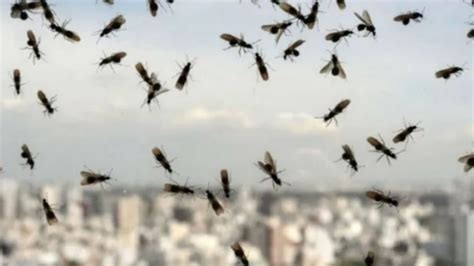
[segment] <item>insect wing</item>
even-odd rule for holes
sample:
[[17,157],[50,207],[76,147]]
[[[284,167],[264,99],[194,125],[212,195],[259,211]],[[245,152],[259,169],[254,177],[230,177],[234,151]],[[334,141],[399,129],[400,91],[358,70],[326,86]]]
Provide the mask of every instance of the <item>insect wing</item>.
[[382,145],[382,143],[380,141],[373,137],[368,137],[367,139],[368,143],[374,147],[375,149],[376,147],[376,149],[381,147]]
[[458,160],[459,162],[464,163],[468,161],[469,159],[474,158],[474,153],[472,153],[467,155],[461,156]]
[[330,69],[331,70],[333,68],[333,64],[332,61],[329,61],[320,71],[321,74],[328,73]]
[[298,40],[296,41],[287,48],[287,50],[293,50],[300,46],[301,45],[306,41],[303,40]]
[[352,160],[354,157],[353,153],[350,147],[346,144],[342,146],[342,148],[347,155],[348,155]]
[[354,13],[355,15],[363,24],[368,25],[369,25],[368,21],[367,21],[357,13],[355,11]]
[[346,79],[346,74],[339,61],[338,61],[336,65],[336,66],[339,70],[339,76],[344,79]]
[[35,35],[34,34],[31,30],[29,30],[27,31],[27,35],[29,42],[33,43],[32,44],[32,46],[37,44]]
[[369,14],[367,10],[364,10],[362,14],[362,15],[364,19],[367,23],[366,24],[373,26],[373,23]]
[[230,34],[224,33],[225,34],[221,34],[220,38],[226,41],[231,42],[236,42],[240,41],[240,38],[234,36]]

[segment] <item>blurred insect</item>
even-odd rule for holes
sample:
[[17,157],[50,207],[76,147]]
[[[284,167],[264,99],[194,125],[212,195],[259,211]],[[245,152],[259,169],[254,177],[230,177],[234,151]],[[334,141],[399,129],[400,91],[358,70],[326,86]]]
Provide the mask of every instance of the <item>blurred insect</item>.
[[154,18],[156,16],[159,8],[159,6],[156,0],[148,0],[148,6],[151,14]]
[[99,68],[103,68],[104,66],[109,65],[112,70],[115,71],[112,66],[111,64],[120,64],[122,59],[127,55],[127,53],[122,51],[120,52],[116,52],[109,56],[105,56],[104,58],[101,58],[101,60],[99,63]]
[[273,7],[275,5],[279,6],[280,4],[280,0],[270,0],[270,1]]
[[300,39],[294,42],[285,49],[283,55],[283,59],[286,60],[287,58],[291,60],[292,62],[293,58],[294,57],[298,57],[300,53],[299,52],[297,49],[298,47],[302,45],[305,41]]
[[165,183],[164,186],[164,191],[169,193],[186,195],[190,195],[194,194],[194,190],[192,188],[188,187],[185,185],[183,186],[175,184],[167,183]]
[[337,5],[340,10],[344,10],[346,7],[346,5],[345,0],[336,0]]
[[464,172],[468,173],[467,172],[472,168],[474,168],[474,153],[471,153],[460,157],[458,160],[460,163],[464,163]]
[[103,0],[103,2],[107,4],[112,5],[114,4],[114,0]]
[[183,66],[182,67],[179,63],[178,65],[181,69],[181,71],[175,85],[176,89],[181,90],[182,90],[187,83],[188,77],[191,77],[190,72],[190,70],[194,67],[195,63],[195,59],[192,61],[187,60],[187,63]]
[[14,84],[13,85],[15,89],[16,95],[20,95],[21,91],[21,84],[22,86],[21,79],[21,74],[19,69],[14,69],[13,74],[13,80]]
[[337,127],[338,123],[336,117],[336,116],[340,114],[347,108],[351,101],[349,99],[345,99],[341,101],[332,109],[328,108],[329,111],[330,112],[321,117],[314,117],[318,119],[323,119],[324,122],[326,122],[326,126],[328,126],[331,124],[332,120],[334,120]]
[[406,140],[408,145],[409,138],[413,140],[413,137],[411,135],[412,133],[422,131],[423,129],[418,126],[420,123],[420,122],[414,125],[408,124],[407,125],[405,121],[404,124],[405,128],[402,129],[398,131],[399,133],[393,138],[393,142],[396,143],[403,142]]
[[272,24],[263,25],[261,26],[262,30],[266,31],[274,35],[276,35],[276,42],[277,44],[279,40],[283,34],[290,30],[288,29],[292,24],[292,22],[290,21],[284,21],[284,22]]
[[397,200],[390,196],[390,192],[388,195],[385,195],[382,191],[376,190],[366,191],[366,196],[371,199],[377,202],[379,208],[383,206],[384,204],[388,204],[390,206],[398,207],[399,203],[398,200]]
[[333,76],[338,76],[345,80],[346,76],[346,75],[336,54],[331,54],[331,59],[320,71],[321,74],[324,74],[329,72],[330,71]]
[[351,37],[349,36],[355,33],[351,30],[347,29],[342,29],[344,30],[340,30],[331,32],[325,36],[325,39],[334,43],[339,43],[339,41],[343,39],[347,42],[346,37]]
[[30,168],[30,170],[33,170],[35,165],[34,157],[32,155],[27,145],[25,144],[24,143],[21,147],[22,151],[20,155],[21,155],[22,158],[26,159],[26,161],[24,165],[26,166],[27,164]]
[[319,0],[315,0],[312,5],[310,13],[305,17],[304,21],[304,25],[306,25],[309,29],[313,29],[314,25],[318,22],[317,14],[318,15],[320,5],[319,4]]
[[350,166],[353,171],[353,173],[357,172],[359,168],[358,164],[356,160],[353,152],[351,148],[346,144],[342,146],[342,148],[344,152],[342,155],[341,159],[347,162],[349,168]]
[[108,184],[107,182],[113,178],[110,176],[113,169],[110,170],[108,174],[102,174],[99,172],[95,172],[89,169],[86,170],[88,171],[81,171],[80,174],[82,177],[82,179],[80,183],[82,186],[98,184],[103,188],[102,183]]
[[53,225],[58,223],[58,220],[52,208],[48,202],[44,197],[42,200],[42,205],[46,220],[49,226]]
[[70,21],[66,21],[60,26],[55,24],[51,24],[50,26],[51,30],[57,33],[57,35],[59,34],[63,36],[66,40],[73,42],[78,42],[81,40],[79,35],[76,33],[65,28]]
[[238,46],[239,48],[238,53],[239,51],[239,56],[243,50],[244,54],[245,52],[246,54],[247,50],[253,49],[253,44],[257,42],[259,42],[258,41],[251,43],[247,43],[244,39],[244,37],[241,33],[240,38],[227,33],[225,33],[220,35],[220,38],[228,42],[229,46],[230,47],[225,48],[225,50]]
[[388,158],[397,159],[397,154],[393,152],[393,148],[388,148],[385,143],[382,137],[379,135],[381,141],[380,141],[373,137],[369,136],[367,139],[368,143],[376,149],[372,152],[375,152],[382,153],[378,159],[377,158],[377,162],[384,156],[385,156],[389,165],[390,165],[390,159]]
[[153,154],[155,159],[160,165],[162,167],[170,174],[174,173],[173,172],[172,167],[171,169],[170,161],[166,158],[165,153],[161,151],[158,147],[154,147],[152,150],[152,154]]
[[470,29],[466,36],[470,39],[474,39],[474,29]]
[[52,10],[46,0],[39,0],[40,3],[42,8],[44,17],[51,23],[49,24],[56,24],[55,17],[54,19],[54,14]]
[[297,9],[293,6],[286,2],[279,1],[279,7],[285,12],[304,24],[305,24],[306,18],[300,11],[299,8]]
[[[370,251],[366,254],[368,255],[364,258],[364,262],[366,266],[373,266],[374,264],[375,256],[374,252]],[[369,193],[368,191],[367,193]]]
[[151,101],[155,101],[158,105],[157,97],[160,95],[169,91],[169,89],[163,87],[156,77],[155,72],[151,74],[152,85],[148,85],[147,96],[142,105],[142,107],[145,103],[149,105],[150,108]]
[[54,96],[49,99],[46,96],[43,91],[39,90],[37,93],[37,95],[40,101],[40,104],[44,106],[45,108],[46,109],[42,112],[46,115],[51,116],[56,110],[57,112],[57,108],[51,106],[56,100],[56,96]]
[[402,22],[403,25],[408,25],[410,21],[411,20],[412,20],[419,23],[423,18],[423,10],[421,13],[416,11],[414,12],[407,12],[394,17],[394,21],[398,22]]
[[28,39],[27,44],[29,47],[24,48],[26,49],[30,49],[31,51],[31,52],[29,56],[30,59],[33,55],[33,61],[34,63],[36,58],[38,60],[41,59],[41,55],[45,55],[40,51],[39,46],[40,41],[37,41],[34,33],[30,30],[29,31],[28,29],[27,34]]
[[361,17],[358,13],[354,13],[357,18],[362,22],[362,24],[358,24],[357,27],[358,31],[367,31],[367,33],[365,36],[372,34],[374,38],[376,35],[376,29],[373,23],[369,14],[366,10],[364,10]]
[[115,17],[103,28],[103,29],[98,32],[100,32],[99,39],[102,37],[107,36],[115,31],[118,31],[126,21],[126,20],[123,15],[119,15]]
[[29,3],[25,0],[20,0],[16,2],[11,6],[11,10],[10,16],[13,18],[20,18],[21,20],[25,20],[29,18],[27,11],[33,11],[36,9],[41,8],[41,3],[39,2],[29,2]]
[[256,64],[261,78],[265,81],[266,81],[270,78],[269,77],[267,66],[269,66],[264,60],[261,55],[257,52],[255,54],[255,63],[251,64],[254,65]]
[[442,78],[446,80],[448,79],[453,75],[457,77],[459,77],[464,69],[460,67],[456,66],[452,66],[438,71],[435,74],[436,78]]
[[206,196],[214,211],[216,215],[219,215],[223,213],[224,211],[224,209],[212,192],[210,190],[206,190]]
[[139,75],[142,79],[143,81],[149,85],[153,85],[153,82],[150,75],[149,75],[147,70],[141,62],[138,62],[135,66],[136,69]]
[[230,191],[231,193],[230,184],[230,180],[229,175],[227,169],[222,169],[220,172],[221,178],[221,182],[224,193],[226,198],[230,198]]
[[274,161],[270,153],[271,152],[266,151],[265,153],[264,162],[260,161],[257,162],[256,166],[262,171],[269,176],[261,180],[260,183],[265,181],[269,179],[271,179],[273,188],[275,188],[275,184],[279,186],[281,186],[283,182],[285,184],[290,185],[290,184],[281,180],[278,176],[278,174],[282,173],[284,170],[277,171],[276,161]]
[[249,264],[249,262],[245,253],[244,252],[244,251],[239,243],[240,242],[236,242],[231,245],[231,249],[232,249],[235,255],[241,262],[244,266],[248,266]]

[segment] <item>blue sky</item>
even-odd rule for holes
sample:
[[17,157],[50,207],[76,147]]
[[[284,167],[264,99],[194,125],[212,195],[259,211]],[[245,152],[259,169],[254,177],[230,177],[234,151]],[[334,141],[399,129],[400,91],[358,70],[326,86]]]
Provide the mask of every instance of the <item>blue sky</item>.
[[[287,169],[282,178],[293,184],[292,189],[363,188],[376,186],[384,188],[441,188],[457,177],[466,177],[456,158],[472,150],[473,129],[472,112],[472,43],[467,43],[468,20],[473,9],[460,1],[348,1],[347,9],[341,12],[334,3],[323,1],[318,27],[310,31],[292,27],[290,36],[284,36],[276,46],[274,38],[260,29],[261,25],[288,19],[287,15],[265,1],[260,8],[243,1],[175,1],[172,12],[160,10],[156,18],[150,16],[145,1],[117,1],[113,7],[91,1],[50,1],[60,20],[71,19],[68,28],[80,34],[82,42],[73,44],[50,32],[39,14],[27,21],[14,20],[9,17],[9,1],[1,3],[1,126],[1,163],[7,176],[19,179],[79,183],[82,166],[105,171],[114,168],[114,177],[124,184],[159,184],[166,181],[162,169],[155,169],[151,151],[154,146],[163,146],[171,158],[179,158],[172,164],[179,174],[175,179],[201,185],[216,181],[221,168],[229,169],[236,184],[254,185],[265,188],[271,184],[257,184],[263,176],[252,163],[262,159],[265,150],[271,151],[281,168]],[[353,36],[336,48],[348,78],[344,80],[318,74],[334,45],[323,39],[329,29],[356,26],[357,20],[353,13],[368,10],[377,28],[377,39]],[[375,162],[377,155],[370,152],[366,137],[380,133],[397,151],[404,146],[391,143],[395,131],[403,126],[403,118],[413,123],[420,121],[425,131],[414,136],[416,141],[389,166],[385,161]],[[252,53],[239,56],[236,50],[223,50],[227,44],[218,37],[225,32],[237,35],[243,33],[248,41],[260,40],[257,45],[272,68],[269,82],[258,81]],[[147,64],[172,91],[159,98],[160,106],[153,106],[151,111],[140,106],[146,94],[133,66],[139,61]],[[187,57],[197,59],[186,93],[174,89],[174,75],[180,71],[175,61],[183,62]],[[27,29],[32,29],[40,38],[46,61],[33,64],[24,50]],[[327,126],[312,117],[322,115],[344,97],[352,101],[346,112],[339,117],[339,127]],[[94,33],[117,14],[123,14],[127,20],[124,30],[98,42]],[[351,145],[363,169],[351,178],[343,162],[333,163],[341,156],[343,143]],[[59,112],[50,118],[44,117],[35,97],[40,88],[48,95],[57,95]],[[107,68],[97,71],[95,64],[105,54],[123,50],[128,53],[121,66],[115,67],[116,73]],[[20,145],[27,143],[34,153],[38,153],[37,168],[32,175],[20,166]],[[401,12],[424,9],[426,20],[406,26],[394,22],[392,18]],[[434,72],[453,64],[467,66],[461,77],[447,81],[435,79]],[[293,63],[277,58],[288,44],[298,39],[307,40],[300,48],[301,55]],[[14,97],[10,77],[14,68],[21,69],[25,83],[23,96]]]

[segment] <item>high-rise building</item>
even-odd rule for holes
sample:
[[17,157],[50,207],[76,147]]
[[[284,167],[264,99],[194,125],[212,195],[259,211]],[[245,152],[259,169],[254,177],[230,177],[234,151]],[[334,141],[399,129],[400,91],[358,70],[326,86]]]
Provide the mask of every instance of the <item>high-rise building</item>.
[[2,201],[2,208],[1,217],[7,221],[12,220],[16,218],[18,213],[18,194],[19,186],[17,182],[11,179],[2,179],[0,184],[0,188],[1,194],[0,196]]

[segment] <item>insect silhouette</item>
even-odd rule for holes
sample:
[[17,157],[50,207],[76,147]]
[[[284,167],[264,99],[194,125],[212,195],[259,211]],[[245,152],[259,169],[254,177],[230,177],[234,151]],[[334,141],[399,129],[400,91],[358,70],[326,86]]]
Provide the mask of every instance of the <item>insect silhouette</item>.
[[230,184],[230,178],[227,169],[223,169],[220,171],[222,188],[224,192],[224,194],[226,198],[230,198],[230,191],[231,193]]
[[104,0],[102,1],[106,4],[113,5],[114,4],[114,0]]
[[100,31],[99,38],[106,36],[107,36],[115,31],[117,31],[121,28],[124,23],[125,25],[126,20],[123,15],[119,15],[115,17],[101,30]]
[[347,43],[346,37],[351,37],[349,36],[355,33],[352,30],[348,29],[343,29],[341,30],[335,31],[328,33],[325,37],[326,40],[335,43],[339,43],[343,38]]
[[277,44],[282,35],[288,31],[289,31],[289,27],[293,24],[292,23],[291,21],[284,21],[284,22],[272,24],[268,24],[264,25],[261,26],[262,30],[266,31],[276,36],[276,42]]
[[16,95],[20,95],[21,91],[21,84],[22,86],[21,79],[21,73],[19,69],[14,69],[13,74],[13,83],[14,81],[13,87],[14,85]]
[[166,158],[165,153],[161,151],[158,147],[154,147],[152,150],[152,154],[153,154],[155,159],[160,166],[164,168],[169,174],[172,174],[173,172],[172,167],[171,169],[170,161]]
[[188,79],[188,77],[191,77],[190,74],[191,69],[193,68],[195,64],[195,60],[191,61],[188,60],[188,61],[184,66],[178,65],[181,69],[181,71],[177,80],[175,86],[176,89],[181,90],[186,86]]
[[261,78],[265,81],[266,81],[270,78],[269,77],[267,66],[269,66],[264,60],[261,55],[257,52],[255,54],[255,63],[251,65],[255,65],[256,64]]
[[219,215],[223,213],[224,212],[224,208],[223,207],[214,195],[210,190],[206,190],[206,196],[210,204],[216,215]]
[[325,74],[329,72],[330,71],[333,76],[338,76],[344,79],[346,78],[346,74],[343,68],[339,59],[335,53],[333,54],[331,54],[331,58],[328,62],[320,71],[321,74]]
[[33,55],[33,62],[35,62],[35,59],[40,60],[43,53],[40,51],[39,46],[40,41],[37,41],[34,33],[30,30],[27,31],[27,39],[28,37],[27,45],[29,46],[24,49],[30,49],[31,51],[29,57],[30,59]]
[[152,16],[155,17],[157,14],[159,7],[159,6],[156,0],[148,0],[148,4],[149,10]]
[[147,70],[141,62],[138,62],[135,66],[136,69],[139,75],[143,81],[149,85],[153,85],[153,82],[150,75],[149,75]]
[[245,53],[249,50],[253,49],[253,44],[257,42],[251,43],[246,42],[243,35],[241,33],[240,38],[230,34],[226,33],[220,35],[220,38],[228,42],[229,46],[230,47],[225,48],[225,50],[235,47],[239,47],[239,51],[238,49],[239,55],[240,55],[242,51]]
[[305,17],[304,21],[304,25],[306,25],[309,29],[313,29],[314,25],[318,22],[317,14],[318,15],[320,5],[318,0],[315,0],[312,5],[310,13]]
[[46,96],[43,91],[39,90],[37,93],[37,95],[40,101],[40,104],[44,106],[45,107],[44,114],[50,116],[56,111],[57,111],[57,108],[51,106],[56,100],[56,96],[54,96],[49,99]]
[[177,184],[165,183],[164,186],[164,191],[169,193],[176,194],[188,195],[192,195],[194,194],[194,190],[192,188],[188,187],[185,185],[182,186]]
[[366,266],[373,266],[374,264],[375,256],[374,252],[370,251],[369,251],[364,259],[364,262]]
[[330,112],[321,117],[314,117],[318,119],[323,119],[323,120],[326,124],[326,126],[329,126],[331,124],[332,120],[334,120],[337,127],[338,122],[337,121],[336,116],[340,114],[348,107],[351,102],[349,99],[343,99],[345,100],[341,100],[333,109],[328,108],[329,111]]
[[86,170],[88,171],[81,171],[80,174],[82,177],[82,179],[80,183],[82,186],[99,184],[103,188],[102,184],[105,183],[106,185],[108,181],[112,179],[110,175],[112,171],[111,169],[108,174],[101,174],[100,172],[96,172],[89,169]]
[[346,5],[345,0],[336,0],[337,5],[340,10],[344,10],[346,7]]
[[102,68],[106,66],[107,65],[114,71],[115,71],[112,66],[112,64],[120,64],[122,59],[127,55],[127,53],[122,51],[120,52],[116,52],[109,56],[106,56],[100,60],[99,64],[99,68]]
[[300,53],[297,49],[298,47],[302,45],[305,41],[300,39],[294,42],[285,49],[283,55],[283,59],[286,60],[287,58],[291,60],[292,62],[293,58],[294,57],[298,57]]
[[460,67],[456,66],[452,66],[438,71],[435,74],[436,78],[442,78],[446,80],[448,79],[453,75],[457,77],[459,77],[464,69]]
[[49,24],[56,24],[55,17],[54,19],[54,14],[52,10],[46,0],[39,0],[40,3],[42,8],[44,17],[51,23]]
[[52,208],[48,202],[44,197],[42,200],[42,205],[46,220],[49,226],[53,225],[58,223],[58,220]]
[[474,39],[474,29],[470,29],[466,35],[469,39]]
[[394,16],[394,21],[398,22],[402,22],[403,25],[408,25],[410,21],[411,20],[412,20],[419,23],[423,18],[423,12],[419,13],[421,12],[414,11],[416,12],[408,12],[398,15],[395,18]]
[[349,167],[352,169],[353,173],[357,172],[359,168],[358,164],[356,160],[353,152],[351,148],[346,144],[342,146],[343,151],[344,151],[341,157],[341,159],[347,162]]
[[286,2],[279,1],[279,6],[283,11],[292,16],[296,19],[301,22],[305,25],[306,19],[306,18],[300,11],[298,7],[298,9]]
[[275,188],[275,184],[279,186],[281,186],[284,182],[284,184],[291,185],[288,183],[283,181],[279,178],[278,174],[282,173],[285,170],[277,170],[276,162],[272,157],[270,153],[271,152],[266,151],[265,154],[264,158],[264,162],[260,161],[257,162],[256,166],[268,176],[260,181],[260,183],[270,179],[272,180],[272,184],[273,188]]
[[373,23],[369,14],[365,9],[362,14],[362,16],[357,13],[354,13],[355,15],[362,23],[357,25],[358,32],[359,31],[367,31],[367,33],[365,36],[372,34],[373,37],[377,36],[376,35],[376,29]]
[[393,142],[396,143],[407,141],[407,145],[410,138],[411,139],[413,140],[412,133],[422,131],[423,129],[418,126],[420,122],[414,125],[408,124],[408,126],[405,122],[405,128],[401,129],[397,135],[393,138]]
[[241,265],[248,266],[249,264],[249,262],[246,255],[244,251],[239,243],[240,242],[236,242],[231,245],[231,249],[232,249],[235,255],[240,261],[243,264]]
[[371,199],[377,202],[379,208],[383,206],[384,204],[388,204],[390,206],[398,207],[399,203],[396,199],[390,196],[390,192],[388,195],[385,195],[382,191],[376,190],[371,190],[366,192],[366,196]]
[[26,159],[25,166],[28,165],[30,168],[30,170],[33,170],[35,166],[35,163],[34,158],[31,153],[27,145],[25,144],[24,143],[21,147],[22,151],[20,155],[21,155],[22,158]]
[[151,74],[152,85],[148,85],[147,95],[142,105],[142,107],[145,103],[149,105],[149,108],[151,104],[154,100],[158,105],[158,102],[157,97],[160,95],[169,91],[169,89],[163,87],[156,77],[155,72]]
[[41,2],[29,2],[29,3],[25,0],[21,0],[16,2],[11,6],[10,12],[11,10],[10,16],[13,18],[20,18],[21,20],[25,20],[29,18],[27,11],[33,11],[37,9],[41,8]]
[[370,145],[376,149],[372,152],[375,152],[382,153],[378,159],[377,158],[377,162],[384,156],[385,156],[389,165],[390,165],[390,159],[388,158],[397,159],[397,154],[393,152],[393,148],[388,148],[385,143],[382,137],[379,135],[381,141],[380,141],[373,137],[368,137],[367,140]]
[[460,157],[458,160],[460,163],[464,163],[464,172],[468,173],[467,172],[472,168],[474,168],[474,153],[471,153]]
[[81,40],[79,35],[76,33],[72,31],[65,28],[69,22],[70,21],[65,21],[61,26],[54,24],[54,23],[50,25],[50,29],[60,35],[61,35],[67,40],[71,42],[78,42]]

